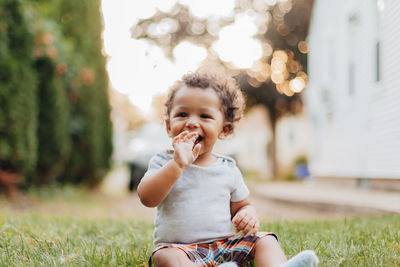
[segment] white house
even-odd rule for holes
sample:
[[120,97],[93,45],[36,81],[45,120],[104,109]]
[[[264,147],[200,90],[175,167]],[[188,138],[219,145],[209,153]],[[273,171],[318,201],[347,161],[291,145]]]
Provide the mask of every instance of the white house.
[[400,178],[400,0],[315,0],[312,15],[308,39],[310,49],[308,70],[309,84],[305,92],[305,103],[313,125],[312,148],[309,156],[311,172],[314,176],[369,178]]
[[[238,164],[242,171],[254,171],[259,174],[262,179],[273,179],[272,170],[272,161],[268,152],[268,147],[272,141],[272,131],[269,119],[268,111],[263,105],[258,105],[251,108],[237,126],[233,135],[229,137],[227,141],[217,142],[215,151],[222,154],[234,156]],[[278,169],[282,172],[281,175],[293,170],[293,166],[296,159],[300,156],[306,155],[309,150],[310,144],[310,125],[309,121],[304,114],[293,116],[287,116],[280,119],[276,126],[276,153]]]
[[278,120],[276,127],[276,134],[277,162],[280,171],[286,173],[293,170],[294,164],[298,157],[307,155],[310,151],[311,141],[310,134],[311,136],[311,129],[310,122],[307,116],[303,112],[302,114],[296,115],[286,116]]
[[220,154],[233,156],[237,162],[242,171],[254,171],[264,179],[272,178],[271,169],[269,165],[270,161],[267,152],[267,146],[272,137],[271,128],[269,124],[269,119],[267,111],[265,107],[259,105],[251,108],[244,117],[238,124],[233,135],[229,136],[226,140],[216,142],[215,152]]

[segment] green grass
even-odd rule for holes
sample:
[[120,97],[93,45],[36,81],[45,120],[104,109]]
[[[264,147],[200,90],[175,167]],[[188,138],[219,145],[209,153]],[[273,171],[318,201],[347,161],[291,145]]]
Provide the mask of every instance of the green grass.
[[151,241],[152,226],[148,223],[138,222],[132,222],[127,220],[107,219],[82,219],[67,217],[44,216],[35,214],[18,216],[13,216],[9,214],[1,214],[0,219],[0,266],[144,266],[153,247]]
[[68,203],[81,202],[79,203],[86,202],[90,202],[88,203],[94,202],[93,195],[88,190],[88,189],[82,186],[70,185],[65,185],[51,184],[44,188],[31,187],[28,191],[27,194],[32,197],[41,201],[48,201],[55,202],[53,201]]
[[298,223],[300,222],[288,222],[268,224],[266,229],[271,229],[278,233],[283,247],[287,255],[291,256],[304,249],[311,249],[315,250],[320,259],[320,266],[400,266],[400,216],[397,215],[379,217],[346,219],[339,221],[321,221]]
[[[140,221],[129,217],[109,218],[106,207],[111,208],[122,199],[114,199],[100,193],[89,192],[84,188],[51,186],[45,189],[32,189],[27,196],[21,198],[16,207],[9,209],[13,206],[0,196],[0,266],[145,266],[153,248],[152,239],[153,226],[150,222]],[[320,266],[400,266],[400,215],[392,215],[378,217],[349,219],[330,221],[296,222],[263,222],[260,230],[275,232],[278,236],[287,256],[290,257],[305,249],[314,249],[320,259]],[[132,207],[128,205],[126,213],[131,212]]]
[[[40,215],[32,213],[21,215],[5,212],[0,212],[0,266],[144,266],[153,248],[151,235],[153,230],[150,222],[137,222],[127,219],[86,219],[60,216]],[[320,266],[400,266],[400,214],[382,217],[347,219],[339,221],[291,222],[281,222],[263,223],[261,230],[275,232],[279,237],[282,246],[289,257],[305,249],[315,249],[321,261]]]

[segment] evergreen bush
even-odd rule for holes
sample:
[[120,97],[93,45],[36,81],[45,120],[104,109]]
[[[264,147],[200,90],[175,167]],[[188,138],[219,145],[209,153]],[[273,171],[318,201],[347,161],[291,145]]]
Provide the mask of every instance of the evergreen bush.
[[37,159],[37,89],[36,73],[33,67],[32,48],[33,50],[32,35],[22,14],[20,1],[16,0],[1,0],[0,3],[0,117],[0,170],[22,174],[23,177],[32,174],[35,168]]
[[83,183],[94,185],[98,183],[109,167],[112,150],[110,111],[107,92],[108,84],[108,77],[105,67],[107,58],[102,54],[103,44],[101,35],[103,27],[99,1],[60,0],[59,17],[61,21],[62,32],[67,41],[73,45],[76,59],[76,78],[71,85],[70,92],[72,129],[72,151],[68,167],[68,172],[60,181],[71,181],[75,183]]
[[55,180],[67,183],[84,183],[93,185],[99,182],[110,165],[110,159],[112,151],[110,111],[107,92],[108,78],[105,67],[106,59],[102,52],[102,21],[100,9],[100,0],[87,1],[67,0],[34,1],[28,0],[0,0],[0,170],[21,174],[31,179],[25,180],[26,184],[48,184]]
[[61,81],[57,76],[55,63],[47,56],[39,57],[35,62],[35,66],[38,73],[38,119],[39,123],[38,130],[38,157],[37,168],[33,178],[33,183],[39,185],[48,184],[53,181],[65,170],[65,166],[68,159],[70,151],[69,112],[68,102],[65,90],[62,85]]

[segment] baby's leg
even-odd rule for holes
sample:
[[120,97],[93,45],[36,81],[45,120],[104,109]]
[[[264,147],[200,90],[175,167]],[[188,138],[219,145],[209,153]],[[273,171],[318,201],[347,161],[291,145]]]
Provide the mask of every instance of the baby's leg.
[[175,248],[166,248],[158,250],[152,257],[152,261],[154,264],[154,266],[161,267],[176,267],[185,266],[183,267],[190,266],[197,266],[195,263],[190,260],[186,254],[186,253],[179,249]]
[[254,260],[257,267],[276,267],[280,266],[287,261],[286,257],[276,238],[272,235],[266,235],[268,236],[261,237],[256,243],[253,249],[251,254],[254,256]]

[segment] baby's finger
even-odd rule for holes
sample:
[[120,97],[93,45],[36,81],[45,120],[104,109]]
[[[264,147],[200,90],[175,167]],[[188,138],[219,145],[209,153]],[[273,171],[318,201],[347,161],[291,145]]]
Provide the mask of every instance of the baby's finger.
[[241,222],[244,217],[244,216],[240,214],[236,214],[232,220],[232,224],[236,227],[238,227],[238,226]]
[[193,136],[193,133],[191,133],[186,131],[182,133],[181,137],[181,141],[187,143],[194,143],[195,139]]
[[246,226],[249,222],[249,217],[245,216],[243,218],[237,226],[237,228],[241,230],[245,229]]
[[181,137],[179,138],[183,140],[184,138],[185,140],[185,137],[190,133],[188,131],[184,131],[182,132],[177,136]]
[[173,144],[179,142],[180,138],[179,134],[177,137],[176,135],[173,139]]
[[192,132],[194,133],[189,133],[186,137],[189,142],[195,143],[196,140],[198,136],[198,133]]
[[198,144],[194,146],[193,151],[194,158],[198,159],[197,158],[200,152],[201,148],[201,144]]
[[245,224],[245,226],[242,232],[243,232],[243,235],[246,235],[253,230],[254,230],[255,222],[254,220],[250,220],[246,226]]
[[198,134],[199,133],[194,132],[190,132],[187,134],[187,138],[191,139],[192,138],[197,138]]
[[256,221],[251,231],[251,235],[253,236],[258,232],[259,228],[259,223],[257,222]]

